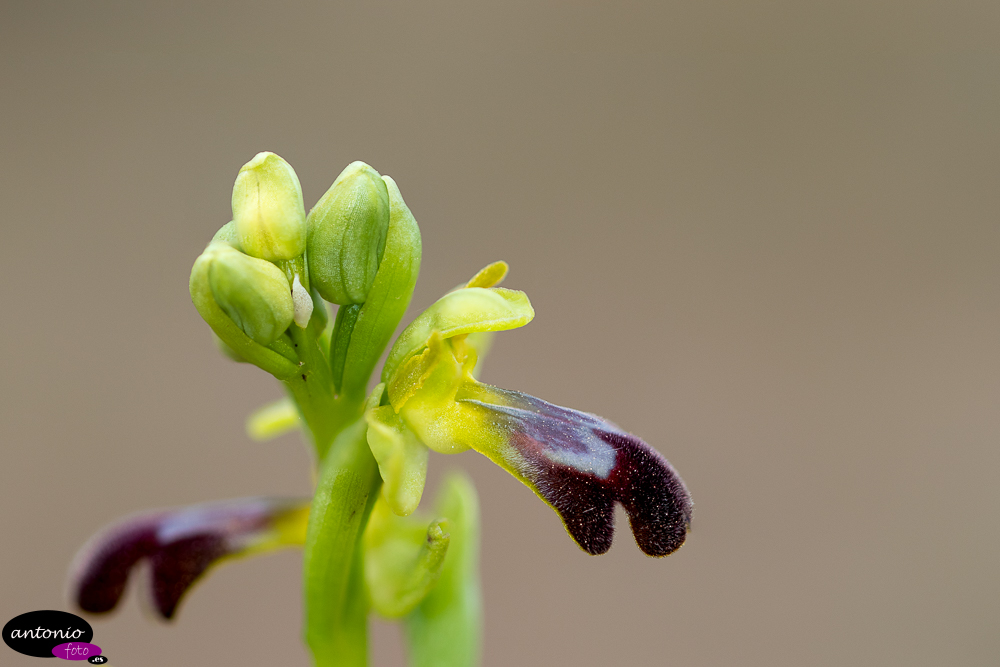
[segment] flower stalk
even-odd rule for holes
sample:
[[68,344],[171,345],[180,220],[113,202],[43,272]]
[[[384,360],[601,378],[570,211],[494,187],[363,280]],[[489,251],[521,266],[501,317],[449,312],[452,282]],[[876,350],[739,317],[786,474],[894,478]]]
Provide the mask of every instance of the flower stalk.
[[306,610],[306,641],[313,654],[316,667],[362,667],[367,664],[367,598],[364,588],[364,565],[361,537],[376,499],[381,482],[375,462],[367,446],[365,422],[358,420],[340,434],[323,464],[311,509],[304,554],[304,583]]

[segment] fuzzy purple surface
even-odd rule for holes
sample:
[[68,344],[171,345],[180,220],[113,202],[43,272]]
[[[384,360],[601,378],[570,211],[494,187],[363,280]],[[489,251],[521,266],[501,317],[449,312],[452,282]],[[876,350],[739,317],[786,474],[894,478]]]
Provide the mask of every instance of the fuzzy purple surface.
[[[642,440],[596,415],[554,405],[526,394],[479,384],[476,398],[463,399],[485,411],[509,436],[509,441],[523,460],[507,462],[530,482],[541,496],[557,510],[570,534],[586,552],[597,555],[609,551],[614,537],[614,502],[620,502],[627,513],[636,542],[643,552],[651,556],[665,556],[677,550],[684,543],[691,521],[693,506],[684,482],[666,459]],[[608,446],[613,453],[613,463],[605,476],[594,465],[590,469],[560,461],[560,454],[572,454],[571,459],[599,461],[606,453],[596,451]]]

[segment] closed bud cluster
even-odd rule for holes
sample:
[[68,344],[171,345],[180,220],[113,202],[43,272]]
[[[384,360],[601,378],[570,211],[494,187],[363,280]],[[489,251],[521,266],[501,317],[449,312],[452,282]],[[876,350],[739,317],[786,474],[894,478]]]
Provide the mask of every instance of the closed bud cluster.
[[271,152],[261,152],[241,168],[234,185],[232,200],[233,220],[240,247],[250,256],[270,261],[289,260],[302,255],[306,247],[306,226],[302,192],[299,181],[293,169],[285,160]]
[[389,224],[389,195],[385,181],[372,167],[360,161],[349,164],[308,215],[308,263],[311,283],[327,301],[341,305],[363,303],[370,291],[383,256]]

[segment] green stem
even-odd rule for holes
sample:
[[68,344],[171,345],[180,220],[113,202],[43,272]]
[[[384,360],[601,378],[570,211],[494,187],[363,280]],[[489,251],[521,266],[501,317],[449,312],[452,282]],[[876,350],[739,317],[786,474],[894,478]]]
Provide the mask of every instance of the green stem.
[[297,374],[284,383],[298,407],[312,437],[318,461],[322,462],[331,444],[344,427],[360,415],[363,398],[349,397],[335,398],[332,387],[329,365],[314,333],[310,328],[302,329],[292,324],[289,330],[293,346],[302,363]]
[[365,667],[367,663],[367,618],[369,602],[365,591],[361,539],[381,483],[378,469],[367,442],[367,425],[363,419],[358,419],[339,434],[323,464],[311,509],[304,553],[304,582],[306,613],[306,642],[312,651],[315,667]]

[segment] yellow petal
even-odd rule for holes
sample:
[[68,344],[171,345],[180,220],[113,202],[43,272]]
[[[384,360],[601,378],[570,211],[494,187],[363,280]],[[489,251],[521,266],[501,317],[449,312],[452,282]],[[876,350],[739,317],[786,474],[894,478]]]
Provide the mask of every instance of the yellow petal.
[[404,424],[390,405],[372,408],[366,412],[368,443],[377,462],[383,482],[382,495],[394,513],[400,516],[410,515],[419,505],[426,479],[428,450]]
[[533,319],[534,312],[527,297],[523,292],[501,288],[488,288],[472,287],[447,294],[417,317],[400,335],[390,352],[383,371],[382,379],[387,382],[401,364],[424,347],[432,332],[437,331],[446,339],[455,336],[477,332],[509,330],[523,326]]
[[508,273],[509,267],[505,261],[497,261],[485,267],[476,274],[465,286],[467,288],[479,287],[484,288],[494,287],[502,282]]

